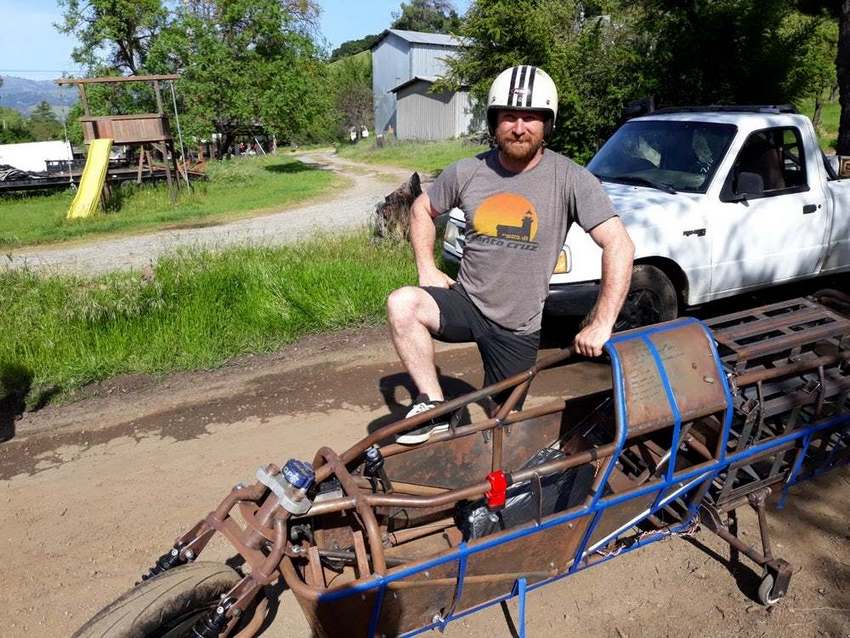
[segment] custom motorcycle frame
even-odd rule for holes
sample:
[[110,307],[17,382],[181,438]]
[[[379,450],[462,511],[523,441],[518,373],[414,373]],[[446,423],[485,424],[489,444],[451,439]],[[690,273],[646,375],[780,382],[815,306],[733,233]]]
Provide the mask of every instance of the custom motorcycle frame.
[[[510,597],[519,596],[518,630],[523,636],[526,593],[671,535],[693,533],[700,523],[764,569],[758,599],[774,605],[787,591],[792,571],[789,563],[772,555],[764,509],[770,490],[780,490],[782,503],[792,485],[850,461],[850,297],[828,290],[813,298],[794,299],[701,322],[689,317],[616,335],[605,346],[611,362],[612,389],[513,410],[539,372],[571,357],[569,349],[544,358],[529,371],[377,430],[340,454],[323,446],[312,460],[316,484],[310,491],[311,507],[301,516],[289,513],[265,482],[236,486],[215,510],[184,534],[152,570],[152,576],[197,559],[213,535],[222,534],[246,562],[246,575],[194,629],[199,636],[229,635],[239,623],[239,637],[253,635],[263,624],[268,604],[261,591],[281,579],[291,589],[317,636],[411,636],[449,623]],[[763,545],[761,552],[736,537],[735,510],[745,504],[757,511]],[[394,443],[396,436],[437,416],[449,419],[449,429],[414,447]],[[466,408],[504,390],[511,394],[491,417],[463,423]],[[275,477],[281,468],[269,464],[260,474]]]

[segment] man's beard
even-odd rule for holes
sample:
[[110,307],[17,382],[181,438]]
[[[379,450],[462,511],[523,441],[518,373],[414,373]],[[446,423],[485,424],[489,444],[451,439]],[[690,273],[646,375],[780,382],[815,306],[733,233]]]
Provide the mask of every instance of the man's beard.
[[508,159],[519,162],[528,162],[534,157],[543,145],[544,141],[542,137],[536,139],[531,135],[525,135],[518,140],[512,134],[500,135],[497,134],[496,139],[497,145],[500,150]]

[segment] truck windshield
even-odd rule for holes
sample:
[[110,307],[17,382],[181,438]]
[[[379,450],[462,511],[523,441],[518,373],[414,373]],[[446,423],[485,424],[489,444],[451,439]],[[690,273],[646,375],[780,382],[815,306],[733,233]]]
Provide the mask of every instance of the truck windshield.
[[603,146],[586,167],[603,181],[655,186],[660,189],[702,193],[706,191],[713,175],[737,130],[734,125],[702,122],[662,120],[633,120],[623,125]]

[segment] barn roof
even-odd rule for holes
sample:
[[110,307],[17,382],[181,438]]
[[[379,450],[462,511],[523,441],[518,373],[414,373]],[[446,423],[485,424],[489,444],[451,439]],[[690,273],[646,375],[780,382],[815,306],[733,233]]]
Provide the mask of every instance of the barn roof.
[[423,81],[432,84],[439,78],[436,76],[413,76],[389,90],[394,93],[404,88],[409,85],[419,81]]
[[462,44],[462,40],[449,34],[423,32],[394,29],[385,29],[379,36],[369,49],[374,49],[377,45],[391,33],[411,43],[420,44],[427,44],[443,46],[455,48]]

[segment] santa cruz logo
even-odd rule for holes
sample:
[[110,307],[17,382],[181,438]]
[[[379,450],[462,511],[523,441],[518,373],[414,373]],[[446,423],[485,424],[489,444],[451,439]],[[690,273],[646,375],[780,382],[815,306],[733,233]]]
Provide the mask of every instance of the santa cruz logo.
[[537,233],[538,219],[535,207],[526,197],[512,193],[500,193],[485,199],[476,210],[473,219],[473,226],[476,233],[471,240],[476,242],[523,250],[537,250],[538,244],[534,240]]

